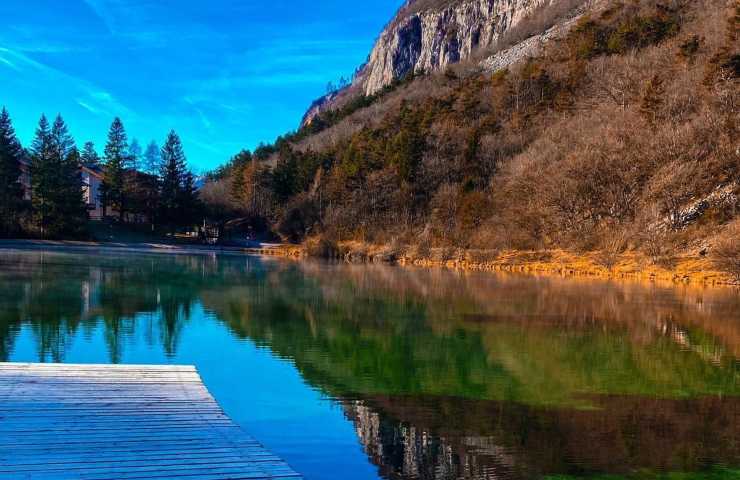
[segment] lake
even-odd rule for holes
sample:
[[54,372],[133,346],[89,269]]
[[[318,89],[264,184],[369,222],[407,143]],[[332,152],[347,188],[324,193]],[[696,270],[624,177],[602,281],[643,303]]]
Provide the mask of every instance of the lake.
[[740,478],[740,292],[730,289],[710,289],[392,267],[304,262],[236,255],[87,254],[56,251],[0,252],[0,361],[157,364],[194,364],[226,413],[308,479],[493,479]]

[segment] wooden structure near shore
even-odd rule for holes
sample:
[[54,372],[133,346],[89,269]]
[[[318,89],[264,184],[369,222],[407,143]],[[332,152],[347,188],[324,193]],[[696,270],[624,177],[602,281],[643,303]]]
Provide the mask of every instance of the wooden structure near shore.
[[195,368],[188,366],[138,366],[0,363],[0,479],[170,479],[183,478],[195,480],[301,478],[283,461],[269,452],[227,417],[203,384]]

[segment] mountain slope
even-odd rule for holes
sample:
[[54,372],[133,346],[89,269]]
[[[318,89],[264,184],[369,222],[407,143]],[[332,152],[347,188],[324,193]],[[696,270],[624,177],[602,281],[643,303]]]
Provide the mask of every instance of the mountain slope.
[[[229,178],[250,188],[240,190],[239,206],[245,214],[271,219],[283,237],[297,242],[318,233],[335,240],[394,245],[393,252],[415,258],[462,259],[483,262],[502,250],[558,250],[602,252],[595,258],[612,267],[623,252],[641,256],[645,263],[668,268],[682,255],[701,260],[729,241],[729,253],[740,229],[740,150],[738,130],[740,62],[738,27],[740,4],[723,0],[638,0],[627,2],[589,2],[583,16],[556,21],[559,33],[533,49],[526,48],[507,68],[480,68],[477,57],[453,69],[410,77],[319,117],[322,122],[281,139],[273,148],[269,162],[252,162],[231,170]],[[532,41],[514,42],[514,50]]]
[[410,74],[430,73],[444,70],[449,66],[472,58],[476,52],[484,51],[497,43],[512,29],[517,27],[537,10],[555,3],[569,5],[582,4],[586,1],[540,0],[408,0],[380,34],[368,58],[367,63],[359,68],[350,86],[339,92],[333,92],[315,101],[308,110],[302,121],[302,126],[310,123],[319,113],[340,107],[349,98],[361,95],[374,95],[386,87]]

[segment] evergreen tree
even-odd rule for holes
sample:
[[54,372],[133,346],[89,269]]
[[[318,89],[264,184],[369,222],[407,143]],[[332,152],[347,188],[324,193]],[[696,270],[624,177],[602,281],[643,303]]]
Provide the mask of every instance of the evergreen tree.
[[160,202],[159,215],[162,222],[172,227],[185,224],[192,221],[198,207],[197,193],[194,176],[187,168],[186,160],[181,141],[176,132],[171,131],[161,151],[160,182]]
[[412,184],[415,179],[417,171],[423,156],[425,145],[425,141],[420,127],[420,123],[417,112],[412,111],[404,100],[401,106],[399,130],[388,144],[389,150],[386,155],[390,160],[391,164],[395,165],[401,179]]
[[143,154],[141,145],[139,144],[138,140],[134,138],[129,145],[128,152],[126,168],[134,170],[139,170],[141,166],[141,162]]
[[285,201],[295,194],[299,192],[298,181],[298,154],[287,144],[280,148],[278,160],[273,172],[274,189],[276,194],[281,201]]
[[57,115],[51,130],[51,139],[53,151],[57,161],[61,163],[74,151],[76,151],[75,143],[69,133],[68,128],[61,115]]
[[181,141],[177,134],[174,130],[169,133],[165,143],[161,150],[160,182],[161,186],[160,195],[160,217],[163,223],[173,226],[179,223],[180,204],[182,184],[185,173],[185,163],[186,161]]
[[128,153],[128,149],[127,138],[124,127],[120,119],[116,116],[109,130],[107,143],[104,151],[105,167],[105,171],[103,183],[101,187],[101,192],[104,208],[111,207],[117,209],[122,222],[125,217],[126,199],[125,176],[125,171]]
[[197,189],[194,175],[190,170],[186,169],[182,181],[179,202],[179,217],[180,223],[184,224],[193,223],[197,216],[200,210],[200,203],[198,197]]
[[32,202],[34,217],[40,229],[41,236],[45,238],[53,213],[54,202],[53,197],[55,178],[54,179],[55,168],[50,126],[46,116],[42,115],[39,122],[31,148],[31,170]]
[[661,110],[664,103],[665,89],[663,79],[656,73],[646,85],[640,106],[640,112],[642,115],[652,127],[656,127],[659,123],[661,116]]
[[230,166],[232,173],[231,177],[230,194],[232,199],[236,204],[240,205],[244,204],[247,200],[245,196],[245,191],[246,187],[245,182],[245,170],[252,164],[252,156],[251,152],[244,150],[232,158]]
[[100,162],[100,158],[96,150],[93,142],[89,141],[84,144],[83,150],[80,156],[81,163],[86,166],[97,166]]
[[82,164],[81,155],[77,149],[73,146],[63,159],[61,163],[61,190],[59,210],[62,217],[60,232],[66,235],[78,236],[83,234],[88,217],[87,207],[84,200],[82,175],[80,168]]
[[20,182],[21,172],[20,163],[25,155],[16,135],[7,111],[4,107],[0,113],[0,236],[9,236],[19,232],[19,222],[24,206],[24,191]]
[[158,175],[160,167],[161,160],[160,153],[160,149],[155,141],[151,141],[148,146],[144,154],[144,161],[143,168],[145,172],[151,175]]
[[79,236],[83,231],[87,215],[82,195],[82,183],[79,169],[80,165],[80,156],[70,135],[66,124],[61,116],[57,116],[51,128],[46,118],[42,115],[32,147],[32,163],[31,167],[33,194],[32,199],[33,210],[43,237],[60,237]]

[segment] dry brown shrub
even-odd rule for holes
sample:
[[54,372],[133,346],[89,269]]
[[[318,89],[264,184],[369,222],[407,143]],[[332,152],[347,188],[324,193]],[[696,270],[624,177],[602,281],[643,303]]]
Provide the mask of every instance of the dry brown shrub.
[[629,234],[625,231],[620,231],[618,232],[607,232],[607,233],[602,241],[601,249],[596,258],[598,264],[610,270],[612,270],[619,261],[622,255],[627,248],[629,241]]
[[440,258],[442,262],[446,262],[458,259],[457,253],[459,249],[449,246],[451,247],[445,247],[441,248],[440,253]]
[[314,257],[328,259],[333,259],[340,258],[341,254],[341,251],[335,239],[328,235],[320,235],[320,236],[310,239],[306,243],[306,251],[309,256]]
[[475,249],[471,250],[468,250],[466,256],[466,260],[470,262],[475,264],[484,265],[492,262],[496,260],[500,255],[500,251],[495,249]]
[[642,237],[642,245],[652,264],[658,266],[669,269],[674,266],[676,260],[674,247],[669,241],[666,235],[659,232],[651,232],[647,231]]
[[712,256],[715,266],[719,269],[729,274],[735,282],[740,282],[740,221],[736,221],[728,226],[717,241],[712,251]]

